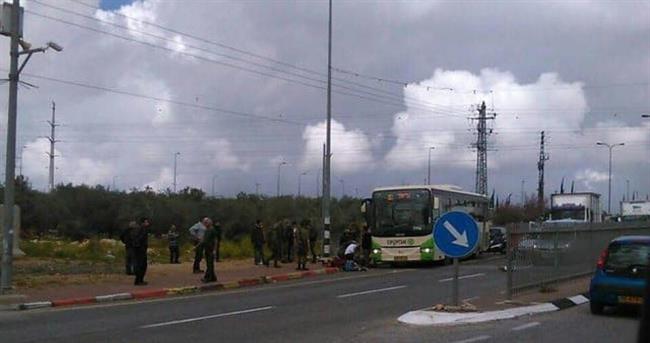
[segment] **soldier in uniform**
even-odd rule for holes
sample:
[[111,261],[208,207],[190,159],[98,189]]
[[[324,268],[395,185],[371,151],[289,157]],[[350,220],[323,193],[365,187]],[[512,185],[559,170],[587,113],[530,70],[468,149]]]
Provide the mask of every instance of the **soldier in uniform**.
[[294,237],[295,247],[295,251],[298,263],[297,270],[309,270],[306,266],[307,257],[309,249],[309,232],[303,227],[299,227],[295,221],[292,224],[292,229]]
[[293,262],[294,252],[294,240],[293,227],[288,220],[283,221],[284,235],[284,243],[286,248],[286,252],[287,262],[289,263]]
[[138,226],[136,221],[130,221],[126,229],[120,234],[120,239],[125,246],[125,269],[127,275],[134,275],[135,264],[134,251],[132,244],[132,231],[136,229]]
[[214,268],[215,258],[215,247],[218,234],[213,222],[210,218],[206,217],[202,221],[203,226],[206,228],[205,233],[203,237],[203,246],[205,255],[206,263],[206,270],[204,276],[201,280],[203,283],[216,282],[217,280]]
[[135,278],[134,285],[138,286],[147,285],[147,282],[144,281],[144,277],[146,273],[147,267],[148,232],[149,231],[150,221],[148,218],[144,217],[140,221],[140,225],[131,231],[131,239],[134,252],[135,266]]
[[[282,259],[282,244],[283,234],[282,225],[279,221],[272,226],[272,227],[268,237],[267,243],[272,253],[270,260],[273,260],[274,267],[279,268],[278,262]],[[271,261],[267,261],[268,264]]]
[[253,246],[254,250],[254,264],[257,265],[268,264],[264,256],[264,250],[265,237],[264,232],[263,225],[258,218],[251,234],[251,242]]
[[223,231],[218,221],[217,220],[214,224],[215,235],[216,239],[215,254],[215,259],[216,263],[221,261],[220,256],[220,246],[222,241],[223,235]]
[[312,257],[312,259],[311,263],[316,263],[317,261],[316,248],[316,244],[318,237],[318,232],[315,226],[311,225],[310,219],[309,221],[308,219],[303,221],[303,227],[308,231],[309,237],[309,245]]

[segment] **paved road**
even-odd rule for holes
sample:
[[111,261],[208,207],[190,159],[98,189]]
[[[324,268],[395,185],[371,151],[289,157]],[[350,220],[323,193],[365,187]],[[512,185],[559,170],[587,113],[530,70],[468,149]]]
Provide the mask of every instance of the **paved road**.
[[[346,273],[268,286],[170,299],[67,309],[54,309],[29,312],[0,312],[0,336],[3,342],[196,342],[289,342],[298,341],[331,342],[478,342],[634,342],[638,321],[634,314],[616,313],[605,316],[592,316],[585,305],[562,311],[511,320],[449,328],[415,327],[397,323],[396,318],[405,312],[449,300],[451,267],[380,269],[365,273]],[[467,277],[461,283],[461,294],[463,298],[488,296],[503,289],[505,275],[496,269],[501,260],[479,260],[462,266],[461,274]]]

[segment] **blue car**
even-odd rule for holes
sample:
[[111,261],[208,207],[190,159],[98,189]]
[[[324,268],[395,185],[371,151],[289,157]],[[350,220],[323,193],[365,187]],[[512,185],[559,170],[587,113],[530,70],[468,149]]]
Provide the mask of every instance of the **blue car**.
[[650,253],[650,236],[622,236],[611,241],[608,246],[601,254],[597,263],[597,268],[590,284],[590,309],[593,314],[601,314],[605,306],[632,305],[641,305],[646,284],[645,279]]

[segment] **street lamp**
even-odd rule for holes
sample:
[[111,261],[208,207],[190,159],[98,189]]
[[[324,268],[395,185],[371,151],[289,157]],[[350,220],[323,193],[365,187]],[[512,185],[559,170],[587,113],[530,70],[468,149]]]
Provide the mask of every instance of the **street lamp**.
[[279,197],[280,197],[280,180],[281,166],[287,164],[287,162],[283,161],[278,164],[277,182],[277,189],[276,196]]
[[177,191],[177,159],[179,155],[180,157],[180,152],[176,152],[174,155],[174,166],[173,185],[173,192],[176,193]]
[[428,169],[427,184],[430,185],[431,183],[430,177],[431,175],[431,151],[435,149],[434,147],[429,147],[428,150]]
[[611,216],[611,185],[612,165],[612,151],[614,147],[619,146],[624,146],[625,143],[610,144],[602,142],[597,142],[596,144],[598,145],[607,147],[609,150],[609,164],[608,185],[608,212]]
[[640,116],[643,118],[650,118],[650,115],[646,114]]
[[298,179],[298,197],[302,196],[301,195],[301,177],[308,174],[309,172],[310,171],[305,171],[301,173],[300,172]]
[[[4,293],[12,289],[13,241],[13,231],[15,196],[15,185],[16,131],[18,86],[20,74],[33,54],[37,52],[44,52],[50,48],[58,52],[64,50],[61,46],[52,42],[47,43],[44,47],[31,49],[31,45],[21,39],[22,28],[20,0],[14,0],[11,9],[9,24],[10,24],[10,31],[1,34],[10,36],[10,65],[9,78],[8,115],[7,133],[4,205],[3,239],[2,270],[0,277],[0,293]],[[19,55],[28,55],[19,67]],[[20,46],[23,51],[18,51]]]

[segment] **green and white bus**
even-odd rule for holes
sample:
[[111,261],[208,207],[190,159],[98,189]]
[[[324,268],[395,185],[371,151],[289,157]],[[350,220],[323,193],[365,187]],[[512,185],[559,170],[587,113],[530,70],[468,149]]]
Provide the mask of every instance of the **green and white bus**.
[[439,216],[450,211],[463,211],[473,216],[479,224],[480,234],[480,241],[476,253],[487,249],[489,228],[487,221],[489,211],[488,207],[489,199],[484,195],[463,191],[460,187],[449,185],[423,185],[421,186],[408,186],[382,187],[374,189],[371,199],[364,200],[361,210],[364,214],[372,235],[372,249],[370,257],[372,263],[382,263],[426,261],[432,262],[445,260],[445,255],[437,248],[432,236],[433,225]]

